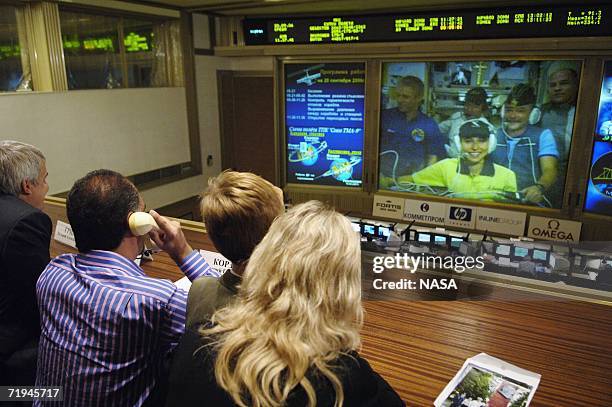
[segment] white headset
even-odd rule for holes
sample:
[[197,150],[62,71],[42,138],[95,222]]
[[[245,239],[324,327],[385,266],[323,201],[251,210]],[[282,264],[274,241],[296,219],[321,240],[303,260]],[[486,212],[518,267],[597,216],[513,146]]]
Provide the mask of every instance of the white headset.
[[[536,105],[535,104],[529,115],[528,122],[531,125],[536,125],[541,120],[542,114],[540,107]],[[500,116],[503,122],[505,118],[505,103],[501,106]]]
[[461,153],[460,131],[461,127],[468,123],[473,123],[477,126],[474,127],[486,126],[488,130],[489,134],[489,139],[488,154],[490,154],[495,150],[497,143],[497,135],[496,137],[497,130],[486,118],[481,117],[474,119],[470,119],[463,122],[451,139],[453,146],[457,152]]

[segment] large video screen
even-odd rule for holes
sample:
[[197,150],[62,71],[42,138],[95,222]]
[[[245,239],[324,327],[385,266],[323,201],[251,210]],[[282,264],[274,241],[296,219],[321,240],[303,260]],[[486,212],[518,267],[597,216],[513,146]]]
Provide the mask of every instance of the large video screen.
[[499,202],[557,208],[561,206],[572,136],[581,65],[580,61],[508,61],[389,62],[383,64],[381,98],[379,161],[379,189],[435,195],[452,198]]
[[604,69],[604,74],[600,96],[598,117],[594,144],[587,192],[585,202],[585,211],[607,215],[612,215],[612,61],[606,61]]
[[287,137],[287,182],[303,184],[352,187],[361,187],[363,170],[365,67],[365,63],[312,63],[308,64],[285,64],[285,129]]

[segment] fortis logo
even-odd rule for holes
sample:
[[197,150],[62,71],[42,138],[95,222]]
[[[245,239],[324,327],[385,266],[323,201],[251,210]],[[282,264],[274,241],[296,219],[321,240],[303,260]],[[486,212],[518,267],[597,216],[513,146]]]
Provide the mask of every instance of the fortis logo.
[[394,210],[401,211],[401,209],[402,209],[400,205],[393,204],[390,200],[385,201],[387,202],[380,202],[376,203],[376,206],[381,209],[386,210]]
[[463,207],[459,207],[451,206],[450,208],[450,212],[449,216],[451,220],[464,221],[470,221],[472,218],[472,209]]

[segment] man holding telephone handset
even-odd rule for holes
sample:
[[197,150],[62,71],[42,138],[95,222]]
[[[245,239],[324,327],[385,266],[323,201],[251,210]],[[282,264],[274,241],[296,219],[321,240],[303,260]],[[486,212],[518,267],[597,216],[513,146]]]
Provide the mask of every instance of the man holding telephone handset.
[[[148,277],[134,261],[144,248],[145,235],[150,232],[156,243],[167,252],[190,280],[215,273],[201,256],[189,246],[178,224],[151,211],[151,215],[143,213],[144,203],[136,187],[121,174],[108,170],[97,170],[76,181],[67,197],[67,215],[75,236],[78,254],[63,254],[52,260],[42,273],[36,286],[41,322],[41,334],[36,386],[63,386],[64,405],[153,405],[163,402],[164,392],[163,387],[171,355],[184,331],[187,299],[187,292],[177,288],[172,282]],[[38,399],[34,405],[45,403]]]

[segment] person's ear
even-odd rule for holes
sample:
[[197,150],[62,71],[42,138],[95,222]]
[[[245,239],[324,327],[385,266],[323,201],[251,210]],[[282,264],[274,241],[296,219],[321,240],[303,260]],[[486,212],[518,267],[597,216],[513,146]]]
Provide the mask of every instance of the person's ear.
[[30,180],[26,179],[24,180],[22,180],[21,185],[22,194],[25,195],[31,195],[32,193],[32,189],[33,185]]
[[135,212],[130,211],[124,220],[126,225],[127,225],[127,231],[126,236],[132,237],[136,237],[135,236],[132,230],[131,231],[130,219],[132,215]]

